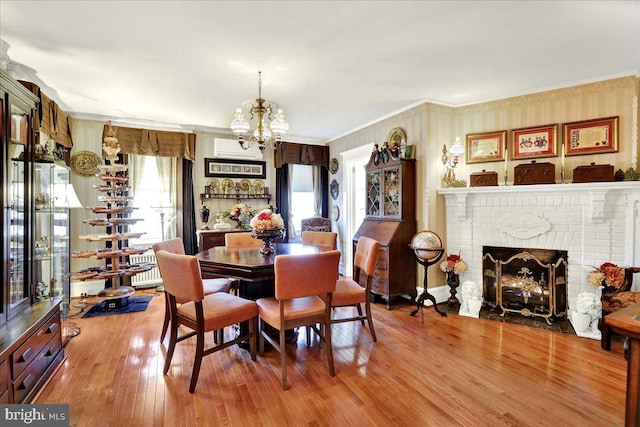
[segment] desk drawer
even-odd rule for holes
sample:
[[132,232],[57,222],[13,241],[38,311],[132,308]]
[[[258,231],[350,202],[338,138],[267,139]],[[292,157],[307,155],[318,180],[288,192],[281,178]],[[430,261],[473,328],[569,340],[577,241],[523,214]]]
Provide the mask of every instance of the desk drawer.
[[14,381],[13,386],[14,401],[20,404],[23,400],[41,379],[44,373],[58,355],[61,355],[61,335],[57,334],[47,343],[27,367],[23,371],[21,375]]
[[12,367],[13,373],[12,378],[17,378],[26,368],[29,364],[40,352],[45,345],[50,341],[53,336],[57,336],[59,341],[61,336],[60,317],[58,311],[43,324],[43,326],[24,342],[17,350],[12,353]]
[[[4,395],[4,394],[8,389],[11,382],[9,372],[9,363],[5,358],[0,364],[0,396]],[[2,403],[1,400],[0,398],[0,403]],[[8,394],[6,397],[8,398]]]

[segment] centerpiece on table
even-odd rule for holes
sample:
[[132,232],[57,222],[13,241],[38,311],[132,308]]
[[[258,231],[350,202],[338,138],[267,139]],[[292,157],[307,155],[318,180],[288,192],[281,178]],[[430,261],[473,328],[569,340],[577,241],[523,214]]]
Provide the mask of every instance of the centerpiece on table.
[[460,283],[459,274],[467,270],[467,264],[463,261],[459,255],[451,254],[440,265],[440,269],[447,274],[447,283],[450,288],[450,293],[451,295],[448,299],[448,305],[451,306],[460,304],[460,303],[456,296],[457,290]]
[[252,229],[251,236],[263,240],[263,245],[260,250],[260,253],[264,255],[269,255],[273,253],[274,249],[272,243],[274,240],[283,236],[284,228],[284,222],[280,214],[275,213],[270,209],[264,209],[250,220],[250,224]]

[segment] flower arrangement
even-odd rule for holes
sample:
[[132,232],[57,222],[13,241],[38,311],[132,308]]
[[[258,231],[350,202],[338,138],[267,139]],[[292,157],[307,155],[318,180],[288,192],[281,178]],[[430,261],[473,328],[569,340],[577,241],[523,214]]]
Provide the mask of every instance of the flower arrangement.
[[606,262],[599,267],[588,273],[587,280],[591,285],[597,288],[601,286],[612,288],[620,288],[624,280],[624,269],[612,263]]
[[452,254],[447,257],[447,259],[440,264],[440,268],[442,271],[447,273],[452,272],[456,274],[459,274],[467,270],[467,264],[463,261],[459,255]]
[[280,214],[275,213],[270,209],[264,209],[259,213],[252,218],[250,224],[253,229],[256,233],[261,233],[265,231],[271,229],[280,229],[284,228],[284,222]]
[[252,216],[254,213],[249,206],[245,203],[238,203],[229,209],[229,217],[232,218],[237,218],[241,215],[244,214],[248,216]]

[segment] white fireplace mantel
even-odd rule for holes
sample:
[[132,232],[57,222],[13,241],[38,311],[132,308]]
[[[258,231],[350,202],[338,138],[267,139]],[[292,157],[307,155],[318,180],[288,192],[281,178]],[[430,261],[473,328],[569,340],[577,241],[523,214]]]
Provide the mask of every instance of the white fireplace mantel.
[[460,253],[470,268],[462,274],[461,281],[470,280],[482,284],[482,246],[496,246],[564,250],[568,251],[568,299],[570,308],[574,306],[577,295],[582,292],[595,290],[586,282],[586,276],[593,267],[608,261],[622,266],[640,265],[640,181],[594,183],[534,185],[516,185],[485,187],[446,188],[438,189],[437,193],[444,196],[446,204],[447,253]]

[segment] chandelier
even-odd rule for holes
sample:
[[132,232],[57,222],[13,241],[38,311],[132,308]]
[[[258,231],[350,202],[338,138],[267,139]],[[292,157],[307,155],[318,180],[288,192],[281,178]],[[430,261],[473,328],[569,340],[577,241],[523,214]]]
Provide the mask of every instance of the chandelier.
[[[245,102],[242,108],[237,109],[230,127],[237,136],[238,142],[243,149],[248,149],[257,143],[261,152],[268,146],[276,150],[282,142],[282,138],[289,129],[289,125],[286,120],[286,116],[280,108],[274,112],[275,107],[268,101],[262,98],[261,90],[262,86],[261,72],[259,70],[258,89],[258,98],[254,101]],[[247,137],[245,136],[249,131],[251,126],[243,109],[250,114],[249,120],[257,119],[257,124],[252,136]],[[264,120],[270,121],[269,126]]]

